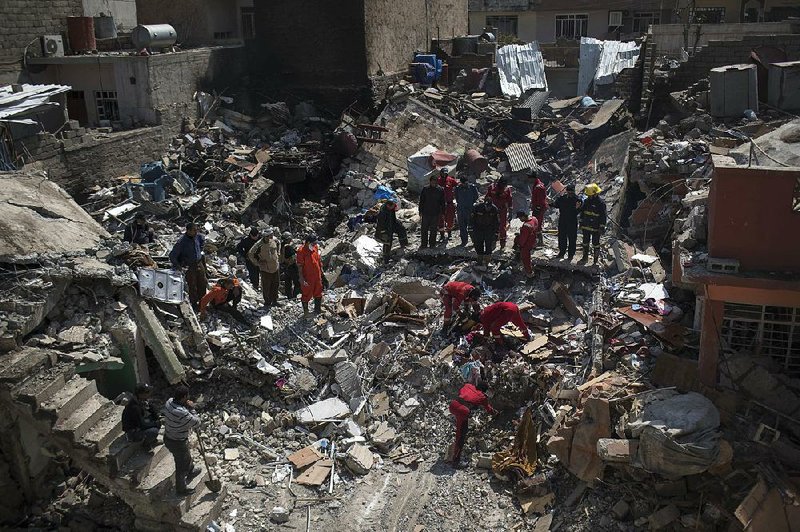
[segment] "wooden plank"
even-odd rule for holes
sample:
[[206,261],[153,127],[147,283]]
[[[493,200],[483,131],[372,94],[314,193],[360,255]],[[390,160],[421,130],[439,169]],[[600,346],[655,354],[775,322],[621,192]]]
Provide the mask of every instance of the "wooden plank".
[[613,373],[609,372],[605,372],[599,376],[594,378],[576,387],[579,392],[582,392],[591,387],[613,376]]
[[290,454],[287,458],[297,468],[301,469],[322,459],[323,455],[317,451],[314,447],[309,446]]
[[333,464],[332,460],[320,460],[312,466],[307,469],[299,476],[295,479],[295,483],[303,485],[316,486],[322,485],[332,470]]

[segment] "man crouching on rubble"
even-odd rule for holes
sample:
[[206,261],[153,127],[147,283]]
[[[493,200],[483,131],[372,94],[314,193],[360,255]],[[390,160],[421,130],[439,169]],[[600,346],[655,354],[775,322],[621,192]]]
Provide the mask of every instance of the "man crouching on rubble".
[[497,414],[497,412],[489,403],[486,393],[488,390],[488,386],[485,381],[479,381],[476,386],[470,383],[464,384],[461,388],[457,397],[451,401],[449,408],[450,413],[454,415],[455,419],[455,440],[452,447],[452,466],[457,469],[460,465],[460,461],[463,448],[468,432],[468,423],[471,413],[479,407],[483,407],[490,414]]
[[189,447],[188,439],[192,429],[200,424],[200,419],[194,411],[194,404],[189,398],[189,389],[184,386],[178,386],[174,392],[174,397],[168,399],[165,405],[165,425],[164,444],[173,456],[175,464],[175,479],[176,493],[179,497],[191,494],[194,490],[188,487],[188,482],[202,472],[200,468],[194,466]]
[[198,226],[194,223],[188,223],[184,234],[178,239],[169,255],[173,268],[177,270],[186,268],[185,279],[189,300],[193,308],[197,310],[201,299],[207,289],[207,281],[205,264],[203,254],[203,249],[205,242],[205,237],[198,232]]
[[304,314],[304,318],[309,316],[309,310],[308,306],[311,299],[314,298],[314,310],[315,314],[321,313],[321,307],[323,291],[322,270],[322,264],[317,241],[317,236],[313,233],[307,236],[304,243],[297,251],[297,262],[300,276],[301,294],[301,300]]
[[480,289],[468,283],[455,281],[452,281],[445,284],[442,288],[440,294],[444,310],[444,319],[443,328],[446,333],[451,325],[453,313],[461,310],[462,305],[469,306],[475,313],[479,312],[480,308],[478,302],[482,293]]
[[498,302],[484,308],[480,315],[480,322],[485,335],[490,335],[494,341],[496,345],[503,345],[503,340],[501,334],[501,328],[508,323],[512,323],[520,329],[526,340],[530,340],[531,336],[527,326],[522,317],[519,308],[516,304],[509,302]]
[[122,412],[122,427],[129,441],[141,441],[144,450],[149,453],[156,445],[160,427],[158,412],[149,402],[152,389],[148,383],[138,383],[135,389],[135,396],[129,400]]
[[242,290],[238,279],[234,277],[222,279],[207,292],[200,301],[200,319],[204,319],[206,314],[207,307],[225,310],[226,308],[235,311],[242,297]]

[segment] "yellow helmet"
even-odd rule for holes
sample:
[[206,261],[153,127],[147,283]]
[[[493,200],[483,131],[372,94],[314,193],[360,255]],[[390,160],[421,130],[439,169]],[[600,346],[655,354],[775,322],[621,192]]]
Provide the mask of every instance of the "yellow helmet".
[[585,186],[584,193],[588,196],[592,196],[598,194],[603,191],[599,187],[595,182]]

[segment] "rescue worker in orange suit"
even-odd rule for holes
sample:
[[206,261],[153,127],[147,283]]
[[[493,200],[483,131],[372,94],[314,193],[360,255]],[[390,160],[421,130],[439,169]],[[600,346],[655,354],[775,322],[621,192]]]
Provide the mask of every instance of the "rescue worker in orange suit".
[[534,174],[533,177],[534,181],[531,187],[531,215],[537,219],[539,231],[538,238],[542,238],[542,232],[543,228],[544,216],[548,207],[547,194],[546,187],[539,177]]
[[502,251],[505,247],[507,239],[507,231],[511,216],[511,211],[513,203],[513,199],[511,190],[504,178],[500,178],[496,183],[490,185],[485,196],[497,207],[498,211],[499,234],[500,250]]
[[468,431],[468,423],[471,413],[479,407],[483,407],[489,414],[497,414],[497,412],[489,403],[486,393],[488,390],[488,386],[484,381],[480,381],[475,385],[468,383],[462,386],[459,392],[458,397],[452,400],[449,406],[449,411],[455,418],[455,441],[453,445],[452,461],[452,465],[455,469],[459,467],[462,452]]
[[519,250],[522,264],[527,277],[529,278],[533,277],[532,261],[531,256],[532,251],[536,246],[538,241],[537,236],[540,227],[537,218],[528,216],[524,211],[519,211],[516,216],[522,223],[521,229],[514,242],[514,248]]
[[500,332],[502,327],[508,323],[512,323],[520,329],[525,338],[529,340],[531,336],[516,304],[509,302],[498,302],[484,308],[480,314],[480,322],[485,335],[491,336],[497,345],[502,345],[503,341]]
[[238,278],[227,278],[219,280],[202,298],[199,307],[201,320],[206,316],[206,308],[226,310],[235,310],[242,298],[242,291]]
[[468,283],[455,281],[446,283],[443,287],[440,294],[444,308],[444,322],[443,326],[445,330],[450,326],[452,319],[453,312],[459,310],[465,302],[469,306],[477,313],[480,309],[478,304],[481,294],[481,290]]
[[318,315],[321,311],[323,289],[322,272],[322,263],[317,242],[318,240],[316,235],[312,233],[306,237],[303,245],[298,248],[297,253],[297,262],[300,276],[301,296],[304,317],[309,316],[309,303],[313,298],[314,302],[314,313]]
[[597,184],[593,183],[586,186],[584,190],[586,198],[583,202],[580,210],[581,222],[581,229],[583,233],[582,247],[583,251],[582,262],[588,260],[588,253],[590,241],[593,251],[593,264],[597,264],[600,250],[600,238],[605,229],[607,219],[606,206],[603,199],[598,196],[602,191]]
[[438,180],[438,185],[443,189],[445,198],[445,208],[439,219],[439,235],[441,241],[449,240],[455,223],[456,208],[455,201],[455,189],[458,183],[453,177],[449,176],[446,169],[442,167]]

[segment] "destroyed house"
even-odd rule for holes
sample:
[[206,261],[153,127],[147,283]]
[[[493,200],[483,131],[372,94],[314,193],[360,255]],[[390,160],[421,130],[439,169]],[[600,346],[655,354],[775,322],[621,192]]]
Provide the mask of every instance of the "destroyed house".
[[771,168],[736,166],[715,157],[715,168],[709,196],[708,215],[708,248],[706,264],[696,263],[678,248],[673,252],[675,280],[696,287],[701,335],[699,366],[699,377],[706,385],[713,386],[718,382],[720,369],[725,363],[725,352],[745,353],[763,360],[774,372],[793,377],[800,377],[800,248],[795,237],[800,231],[800,168]]

